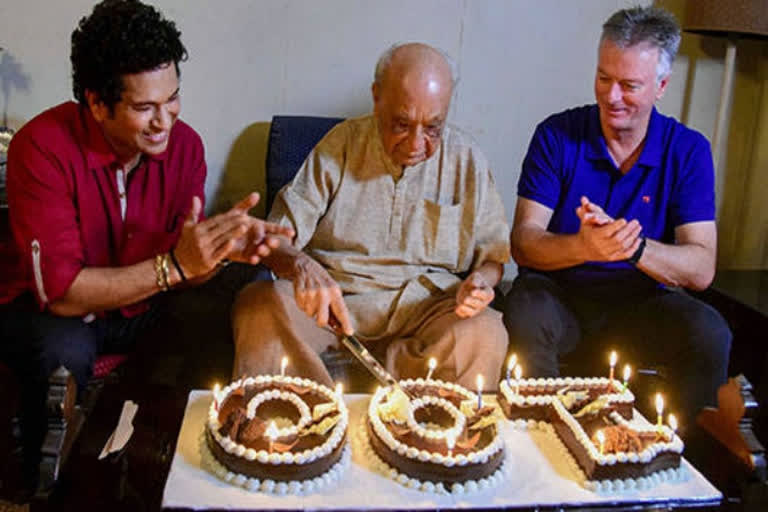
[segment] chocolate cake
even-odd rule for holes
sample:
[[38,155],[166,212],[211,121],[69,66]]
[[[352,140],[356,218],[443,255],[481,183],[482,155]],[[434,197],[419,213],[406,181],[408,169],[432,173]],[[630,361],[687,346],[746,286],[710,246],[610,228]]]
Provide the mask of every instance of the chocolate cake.
[[201,446],[203,461],[221,478],[254,491],[284,493],[305,493],[324,486],[339,478],[340,474],[349,462],[349,449],[346,442],[347,434],[348,412],[341,396],[328,388],[307,379],[278,376],[259,376],[239,380],[226,387],[215,397],[210,406]]
[[499,385],[498,402],[506,417],[512,420],[548,421],[552,402],[558,400],[570,410],[575,411],[582,407],[599,399],[610,405],[626,419],[631,419],[633,415],[634,395],[618,381],[605,378],[558,377],[554,378],[520,379],[502,380]]
[[401,391],[390,387],[377,389],[370,401],[364,427],[369,449],[368,454],[382,470],[397,481],[410,487],[430,492],[450,492],[459,493],[485,489],[494,486],[503,478],[501,468],[505,466],[503,442],[499,434],[497,409],[493,407],[479,407],[477,395],[457,385],[437,380],[401,380],[400,385],[413,399]]
[[681,454],[683,450],[683,441],[667,426],[641,425],[637,422],[628,422],[609,405],[573,414],[558,400],[553,400],[550,412],[550,422],[555,432],[584,475],[588,487],[598,490],[620,490],[624,488],[647,487],[660,480],[677,480],[685,476],[681,469]]

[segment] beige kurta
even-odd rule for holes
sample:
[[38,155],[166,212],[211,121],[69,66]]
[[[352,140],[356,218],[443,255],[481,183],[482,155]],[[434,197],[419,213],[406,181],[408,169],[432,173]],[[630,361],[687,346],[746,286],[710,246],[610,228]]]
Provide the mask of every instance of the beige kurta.
[[281,190],[273,205],[269,220],[293,227],[297,234],[294,244],[324,266],[342,289],[357,333],[362,339],[373,340],[400,334],[406,324],[414,325],[415,318],[426,313],[434,303],[447,293],[455,293],[461,279],[454,274],[470,271],[486,261],[504,263],[509,260],[508,228],[503,206],[486,159],[472,139],[453,126],[445,126],[441,146],[427,161],[402,170],[391,161],[383,150],[374,116],[370,115],[345,121],[332,129],[312,151],[292,182]]

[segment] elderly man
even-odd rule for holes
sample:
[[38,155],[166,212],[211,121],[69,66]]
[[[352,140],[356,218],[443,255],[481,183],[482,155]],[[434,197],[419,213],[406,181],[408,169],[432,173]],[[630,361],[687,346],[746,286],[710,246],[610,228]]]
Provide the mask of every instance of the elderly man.
[[231,211],[201,220],[206,172],[202,142],[194,130],[178,118],[180,107],[178,63],[187,57],[176,26],[150,6],[131,0],[100,2],[72,33],[73,92],[78,102],[64,102],[29,121],[12,140],[9,150],[7,184],[11,224],[15,241],[14,254],[1,261],[16,261],[19,266],[1,269],[4,283],[0,296],[0,357],[11,364],[22,384],[24,409],[23,420],[27,468],[32,478],[45,426],[45,395],[48,376],[62,364],[72,372],[81,391],[90,377],[92,365],[98,353],[126,351],[156,319],[158,310],[150,298],[177,285],[199,283],[211,277],[224,257],[254,263],[279,244],[276,234],[292,235],[292,231],[249,217],[247,211],[259,201],[256,193],[247,197]]
[[346,334],[354,332],[396,377],[424,376],[429,357],[437,358],[436,377],[472,386],[480,373],[492,387],[497,380],[508,341],[498,312],[488,309],[508,255],[504,211],[487,162],[477,147],[464,133],[446,123],[454,83],[450,65],[441,53],[424,44],[408,44],[392,47],[379,59],[372,88],[374,114],[340,123],[314,148],[292,182],[278,194],[269,220],[296,229],[293,245],[284,244],[266,260],[280,279],[273,283],[254,283],[241,292],[233,311],[236,352],[234,375],[276,372],[282,356],[289,356],[294,373],[329,385],[331,379],[318,354],[339,343],[336,335],[326,328],[334,317]]
[[511,241],[512,253],[521,270],[506,301],[504,319],[514,349],[520,352],[532,376],[557,376],[559,357],[578,349],[584,359],[603,360],[605,347],[616,348],[628,362],[660,361],[666,365],[681,406],[690,419],[699,408],[714,404],[717,388],[726,378],[731,333],[718,312],[686,294],[670,288],[706,289],[714,277],[716,244],[713,167],[708,141],[700,134],[659,113],[653,105],[664,94],[680,39],[679,27],[673,17],[661,9],[640,7],[618,11],[603,25],[594,86],[597,104],[576,108],[551,116],[537,127],[523,164]]

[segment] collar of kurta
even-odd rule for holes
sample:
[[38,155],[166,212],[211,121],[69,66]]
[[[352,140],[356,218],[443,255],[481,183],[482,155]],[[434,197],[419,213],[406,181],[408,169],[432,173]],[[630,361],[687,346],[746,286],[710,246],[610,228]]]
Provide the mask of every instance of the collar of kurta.
[[[75,137],[85,152],[89,169],[101,169],[105,167],[117,167],[117,156],[104,135],[102,128],[87,107],[81,105],[79,109],[80,115],[80,121],[77,125],[75,131]],[[142,159],[147,158],[163,161],[166,159],[168,151],[167,150],[157,155],[142,154]]]

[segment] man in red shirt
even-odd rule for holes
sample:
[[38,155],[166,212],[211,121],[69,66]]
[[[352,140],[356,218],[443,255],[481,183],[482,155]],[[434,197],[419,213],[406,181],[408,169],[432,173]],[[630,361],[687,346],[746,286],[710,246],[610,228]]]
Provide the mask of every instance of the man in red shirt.
[[72,34],[73,91],[78,103],[68,102],[48,110],[27,123],[10,142],[7,166],[8,203],[16,253],[17,268],[0,268],[8,284],[0,293],[0,356],[11,364],[21,383],[25,460],[30,475],[35,474],[44,428],[44,403],[48,376],[62,364],[73,374],[82,391],[97,355],[106,351],[125,351],[155,318],[150,298],[177,285],[192,285],[210,279],[225,258],[254,264],[279,245],[277,235],[293,236],[293,231],[250,217],[247,211],[258,203],[258,194],[249,195],[229,211],[208,219],[201,218],[206,170],[202,141],[197,133],[179,118],[180,105],[178,64],[187,57],[177,28],[152,7],[134,0],[101,2],[78,26]]

